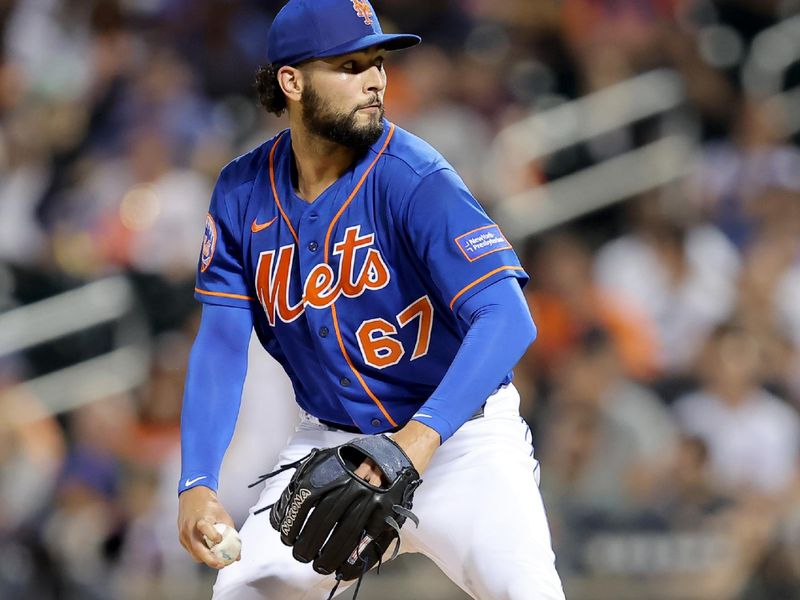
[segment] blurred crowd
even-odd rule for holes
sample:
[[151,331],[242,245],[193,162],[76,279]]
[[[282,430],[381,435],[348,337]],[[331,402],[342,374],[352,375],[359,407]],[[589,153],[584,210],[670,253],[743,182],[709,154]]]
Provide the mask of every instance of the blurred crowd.
[[[522,240],[516,248],[532,278],[526,292],[540,335],[514,373],[524,416],[532,426],[556,553],[569,598],[690,598],[759,600],[800,598],[800,154],[791,118],[773,98],[800,83],[800,36],[789,32],[753,60],[766,31],[799,15],[800,2],[787,0],[374,0],[385,29],[420,33],[425,44],[388,60],[387,117],[432,143],[453,164],[490,213],[505,197],[576,172],[651,140],[658,128],[641,121],[502,173],[487,173],[486,154],[501,130],[525,118],[656,68],[674,69],[686,91],[681,113],[696,130],[697,158],[689,176]],[[0,0],[0,314],[106,277],[123,275],[134,289],[138,328],[146,332],[147,376],[142,384],[66,409],[36,394],[23,382],[114,350],[119,333],[104,326],[0,356],[0,598],[122,599],[207,597],[211,573],[194,565],[178,546],[175,531],[180,406],[185,368],[200,310],[191,293],[212,184],[223,165],[286,126],[256,106],[253,73],[265,60],[266,33],[281,0]],[[245,484],[271,466],[269,452],[282,444],[293,416],[287,382],[254,346],[242,418],[223,473],[222,499],[241,524],[251,500]],[[771,79],[762,76],[777,55],[787,64]]]

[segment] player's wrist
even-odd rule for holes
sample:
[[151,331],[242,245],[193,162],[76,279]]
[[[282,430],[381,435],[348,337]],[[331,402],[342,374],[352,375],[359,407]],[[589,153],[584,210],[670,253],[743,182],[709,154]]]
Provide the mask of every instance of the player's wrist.
[[437,430],[423,422],[412,419],[394,435],[392,436],[395,441],[398,435],[403,434],[403,437],[411,437],[427,444],[438,446],[441,445],[441,436]]
[[179,496],[182,497],[186,495],[192,496],[199,495],[208,495],[214,497],[217,495],[216,490],[207,486],[202,485],[198,485],[190,488],[185,489],[179,492]]
[[437,431],[423,423],[412,420],[396,433],[391,436],[393,441],[404,451],[418,472],[423,473],[435,452],[441,444],[441,437]]
[[208,489],[215,492],[218,488],[218,481],[214,476],[210,475],[196,474],[197,475],[182,476],[178,484],[178,496],[182,495],[186,491],[200,487]]

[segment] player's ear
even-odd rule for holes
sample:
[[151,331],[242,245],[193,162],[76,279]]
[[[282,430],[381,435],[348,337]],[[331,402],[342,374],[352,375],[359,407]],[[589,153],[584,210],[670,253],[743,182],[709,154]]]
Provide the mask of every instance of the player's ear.
[[302,92],[303,78],[303,74],[301,70],[297,68],[289,66],[284,66],[279,69],[277,75],[278,81],[281,88],[288,100],[300,101]]

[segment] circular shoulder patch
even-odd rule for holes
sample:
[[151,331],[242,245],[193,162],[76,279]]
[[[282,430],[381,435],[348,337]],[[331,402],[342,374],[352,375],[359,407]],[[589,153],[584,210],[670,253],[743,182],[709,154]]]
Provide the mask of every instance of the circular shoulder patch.
[[215,221],[209,212],[206,218],[205,229],[201,252],[200,263],[200,271],[205,272],[210,265],[214,255],[217,239],[217,233]]

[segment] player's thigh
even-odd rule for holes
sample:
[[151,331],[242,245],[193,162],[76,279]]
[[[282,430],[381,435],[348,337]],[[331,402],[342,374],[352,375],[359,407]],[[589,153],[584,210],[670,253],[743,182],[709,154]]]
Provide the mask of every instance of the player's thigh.
[[518,417],[505,419],[488,418],[483,422],[471,422],[440,448],[441,460],[432,463],[415,498],[415,508],[421,520],[418,531],[408,530],[412,543],[435,562],[454,582],[475,598],[482,600],[563,600],[564,596],[555,566],[548,525],[535,474],[537,464],[532,455],[526,426]]
[[[254,514],[258,509],[268,506],[276,501],[289,482],[294,471],[290,469],[268,480],[258,501],[240,531],[242,542],[242,555],[240,560],[224,568],[219,572],[214,588],[213,600],[314,600],[327,598],[335,582],[333,577],[321,575],[315,572],[311,565],[298,562],[292,555],[292,549],[281,542],[278,532],[273,529],[270,523],[268,510]],[[328,439],[331,434],[298,431],[281,454],[277,465],[285,464],[301,458],[313,448],[342,443],[337,439]]]

